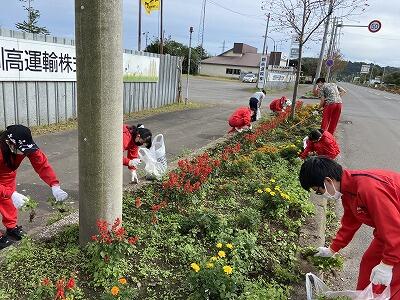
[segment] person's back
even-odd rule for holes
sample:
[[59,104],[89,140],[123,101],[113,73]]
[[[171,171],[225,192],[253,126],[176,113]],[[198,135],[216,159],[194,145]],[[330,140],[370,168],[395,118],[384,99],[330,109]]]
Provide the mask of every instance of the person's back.
[[335,159],[340,153],[339,145],[337,144],[336,140],[333,135],[329,132],[328,131],[324,131],[321,137],[320,141],[317,141],[314,146],[318,155],[324,155],[329,157],[330,158]]
[[320,90],[320,96],[324,97],[325,99],[326,104],[341,103],[342,103],[342,100],[340,94],[340,90],[344,90],[342,88],[338,86],[334,83],[325,83],[321,89]]
[[265,94],[263,92],[259,91],[260,92],[256,92],[249,98],[255,98],[260,101],[261,100],[263,100],[265,96]]

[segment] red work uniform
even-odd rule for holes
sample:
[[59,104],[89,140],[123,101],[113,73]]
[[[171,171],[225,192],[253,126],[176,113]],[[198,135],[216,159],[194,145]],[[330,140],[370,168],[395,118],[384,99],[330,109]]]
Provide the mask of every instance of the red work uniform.
[[139,146],[136,145],[134,139],[130,130],[129,129],[130,125],[123,125],[123,151],[127,151],[127,157],[123,156],[123,165],[128,167],[131,170],[136,170],[136,168],[134,167],[129,167],[129,161],[133,159],[137,159],[139,156]]
[[309,153],[311,152],[315,152],[318,154],[316,155],[321,155],[326,156],[332,159],[335,159],[340,152],[339,146],[338,145],[333,135],[327,131],[324,131],[319,141],[311,141],[309,138],[307,141],[307,145],[303,152],[298,156],[303,159],[307,158]]
[[240,107],[232,114],[228,120],[229,126],[231,126],[234,130],[234,128],[238,128],[239,129],[245,126],[250,126],[251,124],[251,116],[252,112],[250,108],[246,107]]
[[384,170],[344,170],[341,181],[342,204],[344,208],[344,214],[341,220],[341,226],[331,244],[331,249],[336,252],[345,247],[346,247],[362,224],[365,224],[374,228],[374,238],[366,252],[364,254],[361,261],[358,280],[357,289],[362,290],[366,288],[370,283],[370,278],[371,270],[382,261],[384,263],[393,266],[393,275],[391,283],[391,300],[400,300],[400,173]]
[[[18,211],[13,204],[11,197],[16,190],[16,180],[17,170],[13,170],[8,167],[4,161],[2,152],[0,150],[0,213],[2,216],[2,222],[5,227],[10,229],[17,226]],[[17,154],[14,163],[17,169],[25,157],[27,156],[31,163],[34,169],[41,179],[51,187],[55,185],[59,185],[59,181],[45,154],[40,149],[26,155],[22,154]]]
[[281,112],[283,109],[284,105],[286,101],[286,99],[285,97],[281,97],[283,98],[275,99],[270,103],[270,110],[274,112]]

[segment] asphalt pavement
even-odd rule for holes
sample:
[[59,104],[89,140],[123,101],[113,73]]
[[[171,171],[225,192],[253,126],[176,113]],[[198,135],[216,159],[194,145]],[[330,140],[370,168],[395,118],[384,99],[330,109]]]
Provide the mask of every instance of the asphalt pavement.
[[[255,84],[241,83],[237,81],[224,81],[191,77],[190,82],[190,89],[189,100],[197,102],[207,104],[205,108],[166,113],[156,115],[143,119],[137,119],[127,123],[133,124],[142,123],[148,128],[152,130],[153,134],[163,133],[166,145],[167,157],[169,161],[200,148],[221,137],[226,134],[229,128],[226,121],[235,108],[248,105],[248,100],[252,93]],[[73,208],[78,206],[78,187],[79,183],[78,164],[78,151],[77,130],[62,132],[35,137],[35,141],[48,157],[60,180],[62,188],[70,194]],[[47,219],[53,210],[47,203],[47,199],[52,196],[50,188],[40,179],[30,165],[29,160],[25,159],[18,170],[17,181],[17,191],[38,200],[39,204],[36,217],[32,223],[28,223],[28,217],[26,213],[21,214],[19,223],[27,230],[37,229],[45,225]],[[279,96],[291,96],[291,91],[285,91],[268,94],[263,104],[264,112],[269,111],[268,106],[270,101]],[[124,184],[129,184],[129,171],[124,167]],[[301,87],[300,92],[306,91],[307,87]],[[183,91],[187,90],[183,85]]]
[[[400,161],[399,157],[400,141],[400,95],[393,94],[369,88],[348,84],[340,84],[349,92],[343,98],[343,108],[340,123],[337,134],[338,139],[341,146],[341,156],[339,160],[346,168],[353,169],[365,169],[370,168],[389,169],[400,172]],[[344,271],[339,273],[335,282],[332,282],[332,287],[336,290],[351,289],[355,289],[358,276],[358,271],[359,265],[362,255],[372,240],[372,229],[364,224],[357,233],[349,245],[340,252],[346,257],[344,267]],[[338,216],[343,214],[340,203],[337,207]]]

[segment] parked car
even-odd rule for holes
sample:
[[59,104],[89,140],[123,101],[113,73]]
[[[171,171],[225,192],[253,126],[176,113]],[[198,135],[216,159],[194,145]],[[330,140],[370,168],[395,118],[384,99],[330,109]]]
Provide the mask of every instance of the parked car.
[[256,83],[257,81],[258,80],[256,75],[251,73],[250,73],[248,74],[247,74],[243,77],[242,82]]

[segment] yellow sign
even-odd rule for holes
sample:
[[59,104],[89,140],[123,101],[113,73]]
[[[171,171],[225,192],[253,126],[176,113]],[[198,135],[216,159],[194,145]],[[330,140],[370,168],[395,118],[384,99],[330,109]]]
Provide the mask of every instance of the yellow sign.
[[160,6],[160,1],[162,0],[142,0],[142,3],[145,9],[147,14],[149,14],[154,10],[159,10]]

